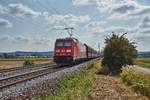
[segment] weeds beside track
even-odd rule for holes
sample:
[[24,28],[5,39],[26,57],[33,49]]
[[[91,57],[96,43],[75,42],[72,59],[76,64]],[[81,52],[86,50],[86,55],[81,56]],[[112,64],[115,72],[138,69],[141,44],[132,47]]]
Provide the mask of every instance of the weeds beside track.
[[46,100],[87,100],[88,98],[88,94],[89,96],[92,85],[93,79],[94,81],[95,74],[99,69],[98,65],[99,66],[100,65],[99,61],[96,60],[94,61],[89,64],[87,69],[79,73],[76,73],[69,76],[63,80],[59,82],[59,86],[60,88],[57,93],[56,95],[52,95],[44,97],[41,97],[37,99]]
[[127,68],[123,68],[123,70],[121,74],[121,79],[122,77],[123,82],[130,86],[137,92],[139,92],[144,95],[149,97],[150,99],[150,76],[146,76],[149,74],[145,74],[145,77],[143,73],[142,75],[134,70],[134,69],[126,67]]

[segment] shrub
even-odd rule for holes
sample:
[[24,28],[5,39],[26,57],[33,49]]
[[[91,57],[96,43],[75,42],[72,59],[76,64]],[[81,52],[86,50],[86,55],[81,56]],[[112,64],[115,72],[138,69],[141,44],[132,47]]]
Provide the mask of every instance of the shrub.
[[26,66],[30,65],[34,65],[34,64],[33,60],[29,59],[25,59],[24,64],[22,65]]
[[126,83],[126,84],[131,86],[135,91],[139,91],[140,93],[149,97],[150,99],[150,80],[146,78],[144,78],[144,77],[140,75],[131,68],[123,68],[123,70],[121,74],[121,77],[124,83]]
[[135,43],[134,42],[130,42],[126,37],[123,36],[126,34],[121,35],[121,36],[113,34],[111,37],[108,37],[105,39],[105,43],[106,45],[104,49],[104,57],[102,61],[102,65],[105,66],[109,67],[109,69],[113,72],[120,71],[122,67],[122,66],[129,65],[127,64],[131,65],[133,64],[134,58],[138,57],[137,56],[137,51],[135,46],[134,45]]

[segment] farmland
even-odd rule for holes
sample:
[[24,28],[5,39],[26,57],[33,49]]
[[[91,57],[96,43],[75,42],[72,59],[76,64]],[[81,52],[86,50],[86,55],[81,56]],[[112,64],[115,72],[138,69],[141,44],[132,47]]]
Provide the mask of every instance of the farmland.
[[135,64],[141,66],[141,67],[150,68],[150,58],[137,58],[135,62]]
[[[0,59],[0,69],[5,69],[17,67],[22,67],[24,62],[25,58],[18,58],[14,59]],[[29,58],[34,61],[32,62],[35,64],[41,64],[48,63],[52,61],[52,58]]]

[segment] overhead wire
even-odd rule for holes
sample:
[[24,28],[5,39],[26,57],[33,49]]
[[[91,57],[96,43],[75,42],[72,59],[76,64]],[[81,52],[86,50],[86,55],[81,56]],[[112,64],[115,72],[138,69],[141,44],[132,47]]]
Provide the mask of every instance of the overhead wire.
[[55,13],[46,6],[48,5],[46,5],[42,2],[38,1],[40,0],[34,0],[37,1],[38,6],[39,5],[46,10],[48,10],[46,11],[52,14],[53,14]]

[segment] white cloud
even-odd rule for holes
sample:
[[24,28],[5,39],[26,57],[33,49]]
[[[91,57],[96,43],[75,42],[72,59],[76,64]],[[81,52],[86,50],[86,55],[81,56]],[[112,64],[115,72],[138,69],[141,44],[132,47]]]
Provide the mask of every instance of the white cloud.
[[95,6],[98,10],[102,11],[107,10],[109,12],[110,11],[110,7],[112,7],[114,3],[113,0],[72,0],[73,5],[78,6]]
[[131,12],[139,9],[143,7],[136,2],[137,1],[131,0],[126,0],[128,1],[124,1],[119,3],[112,4],[114,5],[110,8],[112,8],[112,11],[119,13],[123,13],[122,14]]
[[81,6],[82,4],[82,6],[89,5],[104,6],[106,6],[112,3],[112,0],[72,0],[72,3],[77,6]]
[[140,28],[146,28],[150,29],[150,16],[144,16],[144,17],[141,23]]
[[0,41],[8,41],[10,38],[10,36],[6,35],[5,36],[1,36],[0,39]]
[[24,5],[20,3],[15,3],[17,4],[9,4],[7,7],[9,13],[14,14],[17,16],[22,17],[35,17],[40,15],[40,13],[33,10],[27,6]]
[[13,37],[13,42],[18,43],[26,43],[30,41],[31,39],[29,37],[21,36],[22,35]]
[[146,6],[142,6],[134,2],[133,5],[131,5],[132,3],[129,2],[129,4],[132,6],[127,5],[126,4],[126,8],[125,5],[121,5],[119,6],[121,7],[112,9],[112,15],[108,18],[112,18],[113,20],[113,17],[123,18],[128,19],[137,18],[146,16],[150,16],[150,7]]
[[79,6],[92,5],[90,6],[94,5],[98,10],[105,12],[106,10],[108,14],[109,13],[114,16],[113,14],[123,17],[122,16],[134,17],[132,16],[127,16],[130,15],[138,15],[148,13],[150,12],[149,8],[150,10],[150,7],[149,6],[141,5],[135,0],[122,0],[118,1],[112,0],[72,0],[72,2],[75,6]]
[[11,24],[8,20],[1,18],[0,19],[0,27],[12,27],[12,22]]
[[4,7],[5,6],[0,5],[0,13],[3,14],[13,14],[19,17],[36,17],[42,14],[39,12],[34,11],[34,10],[27,6],[22,4],[23,3],[15,3],[13,4],[9,4]]
[[94,21],[89,23],[85,26],[85,30],[87,30],[86,34],[87,32],[90,33],[97,34],[102,33],[105,29],[102,24],[105,22],[96,21]]
[[7,10],[4,6],[0,5],[0,13],[2,14],[6,13]]
[[47,16],[46,18],[49,22],[49,23],[54,25],[55,27],[55,25],[58,26],[58,25],[61,26],[59,25],[63,26],[67,26],[68,28],[68,26],[72,27],[76,27],[78,25],[86,23],[90,21],[91,20],[89,16],[88,15],[82,16],[76,16],[72,14],[69,14],[65,15],[55,15]]
[[[136,40],[134,41],[138,43],[138,47],[141,43],[146,44],[148,43],[146,42],[150,42],[149,38],[150,36],[150,18],[149,16],[145,16],[135,27],[125,27],[117,26],[119,27],[113,26],[106,28],[105,26],[105,28],[101,26],[103,25],[99,24],[94,24],[90,25],[93,27],[89,27],[87,28],[91,31],[87,31],[90,32],[92,34],[96,35],[96,36],[101,38],[102,39],[109,34],[112,34],[113,31],[115,34],[120,34],[120,35],[126,32],[129,34],[125,35],[131,40]],[[148,46],[150,46],[149,44]]]
[[[26,35],[12,36],[10,40],[14,43],[21,44],[26,44],[39,45],[48,45],[49,42],[50,44],[50,39],[48,37],[40,36],[37,34],[37,35],[33,37],[31,36]],[[1,41],[6,38],[8,38],[8,36],[3,36],[5,37],[0,38]]]
[[95,0],[72,0],[72,3],[77,6],[80,5],[95,5]]

